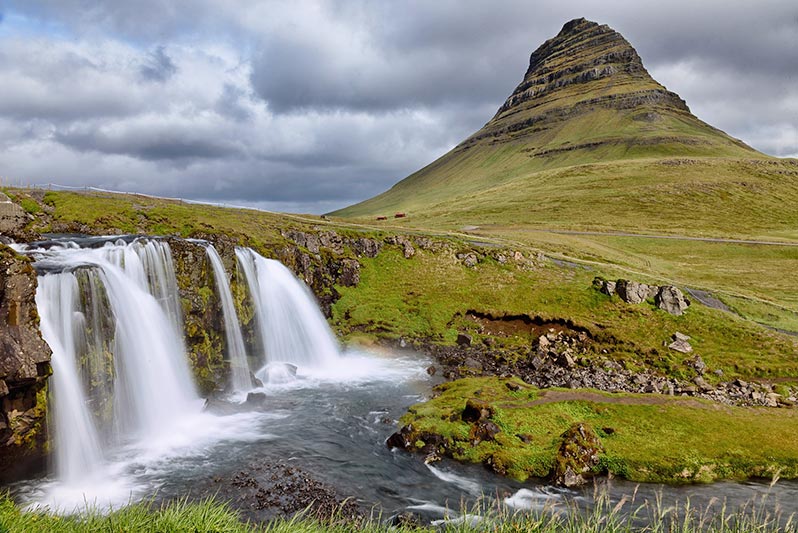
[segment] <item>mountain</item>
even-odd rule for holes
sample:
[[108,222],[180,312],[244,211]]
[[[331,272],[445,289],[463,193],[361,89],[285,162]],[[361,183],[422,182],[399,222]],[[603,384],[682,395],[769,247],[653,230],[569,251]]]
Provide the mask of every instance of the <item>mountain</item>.
[[[412,220],[431,219],[451,227],[460,223],[559,223],[571,227],[597,227],[603,224],[588,207],[607,208],[607,192],[613,191],[613,203],[634,207],[642,197],[661,197],[663,193],[681,196],[690,205],[695,193],[730,186],[732,199],[750,182],[757,185],[764,164],[781,164],[698,119],[679,96],[655,81],[645,69],[639,55],[623,36],[609,27],[580,18],[566,23],[560,32],[532,53],[525,77],[489,122],[442,157],[373,198],[332,214],[347,217],[389,215],[404,210]],[[711,199],[697,207],[711,218],[728,214]],[[631,209],[629,220],[605,224],[609,227],[636,227],[641,210]],[[671,223],[666,215],[659,230]],[[761,183],[761,191],[777,184]],[[795,165],[787,164],[787,171],[794,174]],[[724,224],[723,220],[710,220],[711,225]]]

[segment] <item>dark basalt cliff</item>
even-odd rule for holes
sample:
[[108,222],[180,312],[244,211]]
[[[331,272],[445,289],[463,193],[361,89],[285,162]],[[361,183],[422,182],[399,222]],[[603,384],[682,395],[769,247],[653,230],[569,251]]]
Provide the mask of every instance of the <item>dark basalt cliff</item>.
[[46,402],[46,381],[51,372],[49,363],[51,352],[39,333],[39,321],[35,300],[35,294],[37,285],[36,274],[28,259],[17,254],[10,248],[0,244],[0,479],[13,477],[31,469],[39,468],[46,446],[45,422]]

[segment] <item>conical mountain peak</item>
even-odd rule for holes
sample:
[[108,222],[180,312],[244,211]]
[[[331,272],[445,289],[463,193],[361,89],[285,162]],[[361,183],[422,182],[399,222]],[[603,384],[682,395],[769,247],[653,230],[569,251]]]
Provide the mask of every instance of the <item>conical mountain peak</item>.
[[521,82],[499,108],[495,116],[480,129],[433,163],[406,178],[381,195],[338,212],[347,215],[374,213],[383,210],[408,210],[421,206],[448,206],[458,198],[482,198],[509,182],[533,181],[549,170],[609,162],[648,161],[672,157],[747,158],[764,156],[695,117],[681,98],[653,79],[645,68],[639,54],[621,34],[608,26],[580,18],[567,22],[558,34],[535,49],[530,56],[529,65]]
[[[558,34],[541,45],[531,54],[529,65],[524,78],[486,126],[465,142],[465,146],[486,138],[494,139],[519,132],[535,134],[554,129],[563,121],[572,121],[600,109],[619,111],[625,114],[639,109],[644,112],[635,117],[642,122],[656,122],[664,114],[692,116],[685,102],[677,95],[667,90],[653,79],[646,70],[638,53],[622,35],[608,26],[580,18],[567,22]],[[544,139],[536,135],[536,140],[557,142],[558,138]]]
[[574,84],[587,83],[607,78],[628,76],[653,81],[647,73],[637,52],[623,36],[606,25],[602,25],[580,18],[566,23],[558,35],[547,41],[531,54],[529,67],[523,80],[499,111],[499,113],[531,98],[540,97],[555,90]]

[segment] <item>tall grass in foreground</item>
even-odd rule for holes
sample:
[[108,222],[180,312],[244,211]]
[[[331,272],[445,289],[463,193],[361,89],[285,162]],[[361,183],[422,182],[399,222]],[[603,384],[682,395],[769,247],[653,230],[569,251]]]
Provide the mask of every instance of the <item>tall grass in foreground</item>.
[[371,533],[441,531],[456,533],[488,532],[505,533],[519,532],[540,533],[691,533],[798,533],[793,516],[783,516],[778,509],[769,508],[765,497],[733,512],[719,501],[714,501],[704,508],[693,508],[688,501],[682,505],[668,506],[659,499],[636,505],[634,495],[614,504],[605,496],[599,495],[589,510],[581,509],[572,503],[544,508],[538,511],[514,512],[494,501],[492,509],[478,503],[472,510],[453,513],[451,519],[428,526],[392,526],[377,517],[354,523],[335,518],[327,521],[318,521],[301,514],[289,519],[279,519],[264,525],[255,525],[242,522],[237,513],[224,504],[210,498],[197,502],[175,501],[159,506],[147,502],[134,504],[109,514],[90,508],[71,516],[55,516],[42,511],[24,512],[7,496],[0,497],[0,533],[35,532],[59,533],[84,532],[126,532],[313,533],[322,532],[341,533],[360,532]]

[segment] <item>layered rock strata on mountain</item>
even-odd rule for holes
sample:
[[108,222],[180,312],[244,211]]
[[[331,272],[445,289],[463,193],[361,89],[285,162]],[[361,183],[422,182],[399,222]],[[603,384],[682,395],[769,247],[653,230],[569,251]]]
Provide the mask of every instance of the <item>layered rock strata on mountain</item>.
[[[579,18],[566,23],[558,35],[547,41],[532,53],[528,69],[522,81],[486,125],[459,146],[465,148],[483,140],[514,138],[532,134],[538,138],[534,150],[539,155],[551,155],[563,151],[594,147],[617,140],[609,137],[555,148],[546,148],[545,132],[586,113],[602,109],[627,111],[639,109],[641,113],[632,116],[641,123],[653,123],[659,121],[662,113],[681,115],[690,120],[695,120],[684,100],[655,81],[646,70],[638,53],[622,35],[609,27]],[[675,140],[654,138],[653,142]],[[687,142],[701,142],[696,139]]]

